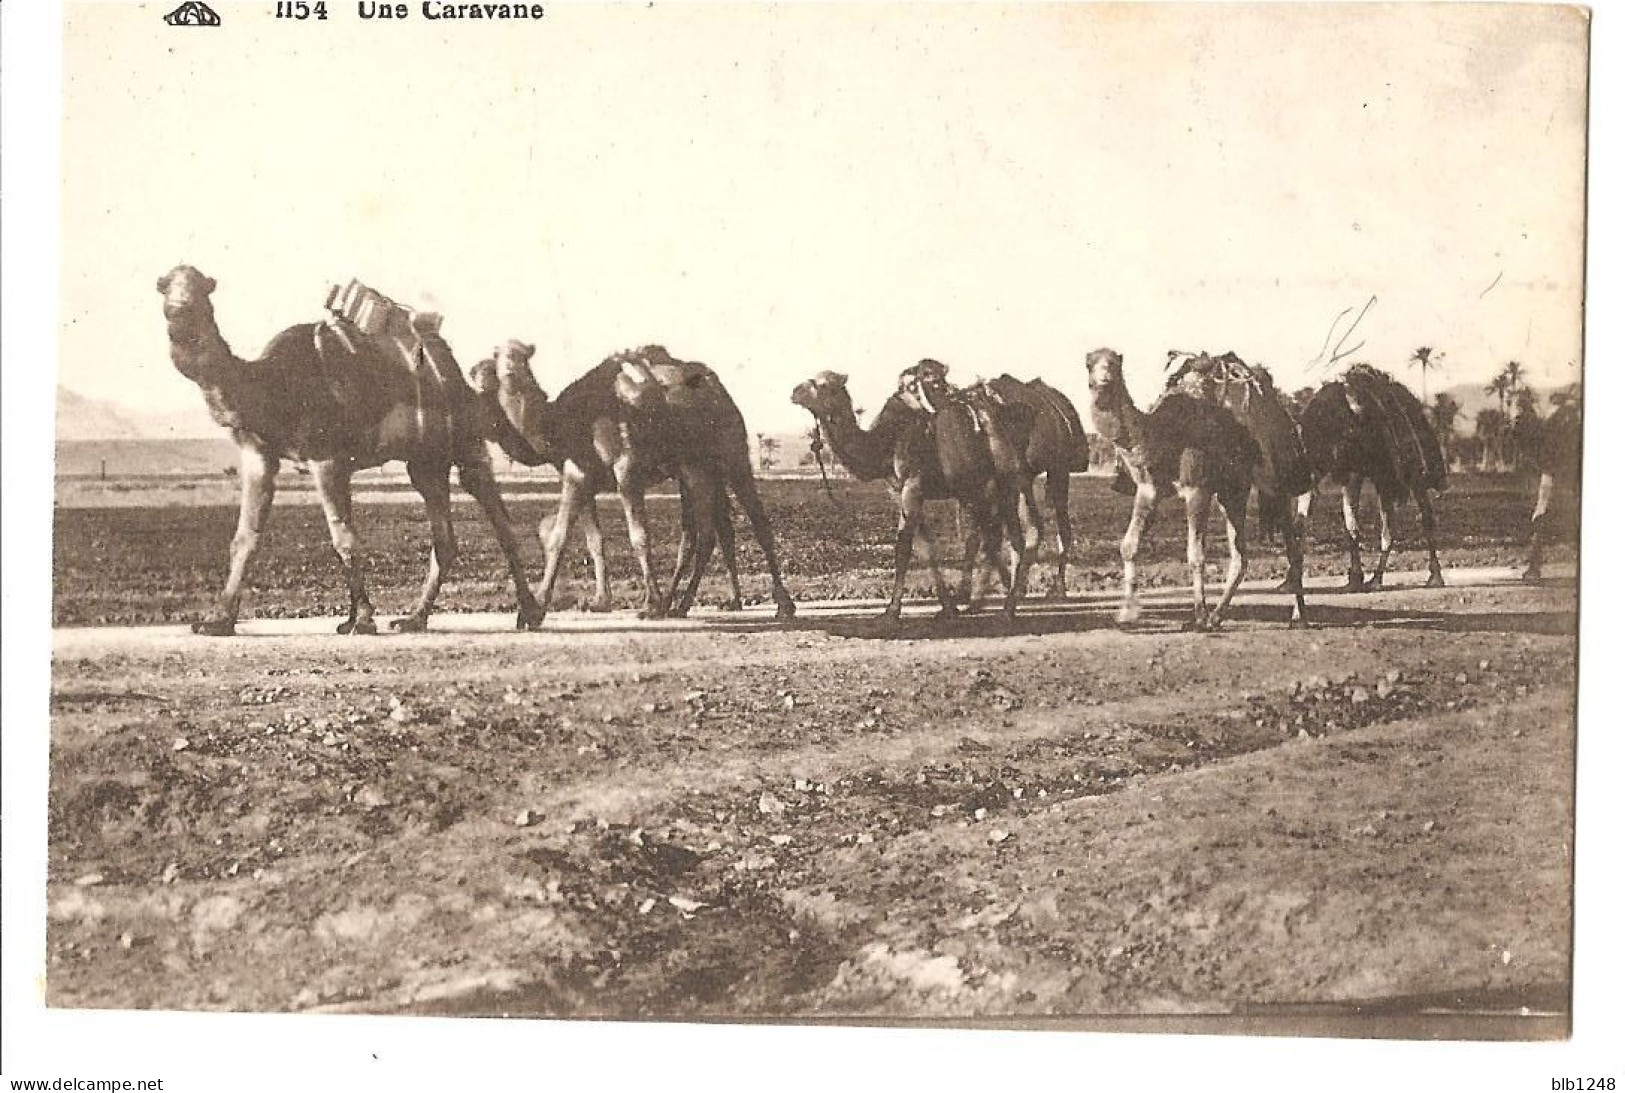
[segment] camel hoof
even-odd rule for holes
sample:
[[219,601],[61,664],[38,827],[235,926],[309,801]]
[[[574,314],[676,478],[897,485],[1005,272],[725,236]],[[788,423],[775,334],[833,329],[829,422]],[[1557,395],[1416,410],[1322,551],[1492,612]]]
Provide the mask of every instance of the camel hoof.
[[1442,588],[1446,586],[1441,572],[1434,571],[1430,576],[1424,587],[1429,588]]
[[378,633],[377,626],[373,618],[363,618],[346,620],[336,628],[336,632],[343,635],[355,635],[372,636]]
[[651,620],[659,620],[667,617],[667,612],[663,607],[656,605],[651,605],[640,609],[637,615],[638,619]]
[[190,630],[196,635],[221,637],[235,635],[235,619],[205,619],[193,623]]
[[719,611],[723,612],[732,613],[742,612],[743,608],[742,601],[738,598],[731,598],[719,606]]
[[1141,611],[1138,603],[1126,603],[1119,608],[1116,617],[1116,621],[1119,626],[1125,626],[1133,624],[1139,621]]
[[607,613],[613,610],[613,603],[608,597],[601,599],[595,599],[589,602],[585,607],[585,611],[596,613]]
[[1310,628],[1310,624],[1306,618],[1300,616],[1290,619],[1288,625],[1290,630],[1305,630]]
[[516,616],[516,631],[523,632],[541,632],[546,614],[539,607],[531,610],[521,610]]
[[1289,577],[1282,580],[1275,588],[1275,592],[1292,593],[1300,593],[1304,591],[1303,585],[1301,579],[1296,579]]
[[[424,614],[411,614],[392,620],[388,623],[390,630],[396,632],[425,632],[427,628],[428,615]],[[373,627],[370,632],[376,633],[376,627],[369,621],[368,625]],[[345,632],[341,626],[341,632]]]
[[1053,602],[1057,602],[1066,601],[1068,594],[1064,585],[1058,584],[1051,584],[1047,589],[1045,595],[1046,599]]
[[1384,577],[1379,574],[1371,577],[1366,580],[1361,587],[1363,591],[1370,592],[1381,590],[1384,586]]
[[777,600],[776,618],[781,619],[790,619],[795,617],[797,613],[797,606],[794,601],[788,598]]
[[962,614],[960,609],[950,602],[942,605],[936,614],[937,619],[949,620],[957,618]]
[[1367,586],[1362,574],[1350,574],[1342,587],[1342,591],[1349,592],[1357,592],[1364,591]]
[[1536,567],[1529,567],[1521,576],[1521,581],[1530,584],[1537,584],[1542,582],[1543,578],[1541,569]]
[[901,609],[900,605],[890,605],[881,612],[879,617],[883,619],[896,621],[901,619]]

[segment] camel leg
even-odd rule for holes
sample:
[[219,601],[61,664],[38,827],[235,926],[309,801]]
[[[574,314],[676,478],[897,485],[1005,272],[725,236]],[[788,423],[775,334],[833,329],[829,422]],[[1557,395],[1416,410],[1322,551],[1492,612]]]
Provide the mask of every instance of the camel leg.
[[[1220,505],[1225,518],[1230,557],[1224,585],[1219,600],[1205,621],[1204,628],[1211,631],[1218,629],[1245,573],[1247,562],[1245,531],[1247,491],[1243,490],[1235,495],[1220,498]],[[1282,526],[1283,535],[1287,533],[1287,526]],[[1298,598],[1301,609],[1301,594]]]
[[[979,612],[984,586],[984,572],[979,563],[984,543],[988,541],[990,534],[997,536],[981,513],[967,513],[965,504],[956,507],[956,519],[963,543],[963,566],[956,602],[963,605],[967,613]],[[999,564],[996,544],[987,553],[988,564]]]
[[1026,479],[1021,483],[1012,505],[1006,493],[1005,510],[1007,532],[1013,543],[1021,543],[1004,608],[1006,617],[1014,617],[1019,601],[1026,595],[1028,574],[1037,554],[1043,533],[1042,521],[1033,491],[1032,479]]
[[1055,577],[1047,592],[1050,599],[1065,599],[1067,592],[1067,571],[1073,540],[1069,509],[1070,474],[1065,468],[1048,471],[1046,478],[1046,501],[1050,505],[1055,523],[1058,551]]
[[737,612],[743,610],[743,599],[738,567],[736,535],[731,510],[726,493],[726,486],[719,484],[715,523],[715,537],[729,579],[731,598],[723,604],[721,610],[729,612]]
[[1436,548],[1436,528],[1435,515],[1431,499],[1424,488],[1416,490],[1414,495],[1418,508],[1422,532],[1427,544],[1429,555],[1429,577],[1424,586],[1430,588],[1440,588],[1446,586]]
[[1360,550],[1359,536],[1358,503],[1364,480],[1359,476],[1351,474],[1341,488],[1341,495],[1347,546],[1349,554],[1349,568],[1345,588],[1351,591],[1359,591],[1365,586]]
[[641,482],[634,482],[629,474],[620,481],[620,494],[627,523],[630,543],[645,583],[644,607],[639,614],[641,618],[660,618],[664,616],[664,599],[660,590],[650,551],[645,498]]
[[1291,592],[1294,600],[1289,626],[1296,628],[1308,626],[1304,588],[1304,547],[1307,519],[1298,517],[1299,506],[1294,504],[1295,500],[1301,504],[1303,512],[1307,512],[1307,498],[1311,497],[1312,493],[1297,499],[1281,498],[1282,521],[1281,529],[1288,561],[1288,574],[1282,586],[1283,590]]
[[690,479],[680,472],[677,477],[679,491],[680,527],[677,551],[671,580],[661,604],[659,616],[670,616],[677,605],[678,594],[693,561],[696,525],[694,487]]
[[[458,466],[459,483],[477,502],[495,534],[515,585],[518,606],[516,624],[517,630],[539,630],[542,623],[542,613],[527,581],[512,520],[502,497],[490,464],[483,459]],[[451,549],[442,569],[449,570]],[[601,565],[601,537],[597,562]]]
[[587,487],[583,474],[575,463],[566,463],[561,476],[560,498],[557,510],[550,524],[544,525],[543,544],[545,559],[537,620],[544,618],[555,589],[562,559],[571,528],[585,506],[594,503],[593,491]]
[[[311,463],[311,473],[329,528],[333,548],[345,572],[350,594],[350,615],[337,629],[340,634],[377,634],[377,628],[373,618],[374,609],[364,585],[363,562],[358,539],[351,525],[351,468],[346,460],[324,460]],[[442,515],[449,529],[449,500],[445,502],[441,516],[437,516],[436,503],[425,493],[436,544],[430,567],[430,580],[438,588],[440,543],[437,521]],[[445,476],[448,472],[443,463],[440,468],[442,492],[447,491]]]
[[1208,489],[1191,487],[1180,489],[1185,505],[1187,529],[1187,562],[1192,574],[1193,617],[1183,628],[1201,630],[1208,628],[1209,618],[1206,600],[1205,561],[1205,537],[1213,496]]
[[214,611],[192,625],[193,633],[209,636],[231,636],[235,631],[243,585],[251,560],[256,552],[260,535],[268,519],[275,493],[275,481],[280,459],[248,446],[240,448],[241,482],[239,521],[230,545],[230,567],[227,580]]
[[940,606],[938,618],[954,618],[960,613],[954,600],[952,590],[944,575],[936,557],[928,526],[923,517],[916,526],[917,547],[926,562]]
[[692,493],[692,500],[685,510],[685,518],[692,521],[692,529],[685,533],[692,539],[692,547],[686,574],[686,583],[679,598],[675,584],[670,595],[677,598],[673,614],[677,617],[686,617],[695,602],[700,581],[716,547],[718,514],[726,499],[721,481],[713,482],[702,476],[690,481],[684,480],[685,492]]
[[[783,619],[794,617],[796,613],[796,604],[783,583],[774,537],[754,479],[747,470],[743,473],[734,475],[730,480],[734,493],[745,512],[755,538],[764,554],[772,586],[772,593],[776,606],[776,617]],[[735,579],[735,594],[737,599],[737,579]],[[731,521],[728,538],[732,537]],[[730,549],[725,541],[724,550]]]
[[1555,477],[1550,473],[1541,473],[1535,507],[1531,517],[1531,530],[1527,568],[1521,578],[1526,581],[1537,582],[1542,579],[1543,561],[1543,539],[1548,521],[1548,513],[1555,486]]
[[1123,601],[1117,617],[1118,624],[1131,624],[1139,619],[1140,609],[1136,588],[1137,572],[1136,559],[1144,537],[1149,533],[1158,498],[1156,486],[1145,482],[1136,488],[1133,510],[1128,528],[1122,541],[1120,551],[1123,564]]
[[592,498],[582,507],[581,515],[587,548],[594,570],[595,591],[594,598],[587,604],[587,610],[594,612],[608,612],[613,608],[609,585],[603,533],[598,516],[596,498]]
[[1386,570],[1390,560],[1393,544],[1393,529],[1395,518],[1395,499],[1384,495],[1379,489],[1378,493],[1380,522],[1379,527],[1379,557],[1375,568],[1363,586],[1366,591],[1374,591],[1383,587]]

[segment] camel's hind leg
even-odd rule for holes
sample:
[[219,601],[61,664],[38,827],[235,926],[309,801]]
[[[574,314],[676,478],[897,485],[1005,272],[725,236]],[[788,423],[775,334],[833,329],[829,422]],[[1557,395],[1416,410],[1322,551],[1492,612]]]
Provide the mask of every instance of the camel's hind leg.
[[1349,561],[1349,566],[1345,589],[1352,591],[1358,591],[1364,588],[1364,577],[1360,551],[1358,506],[1363,480],[1362,476],[1351,474],[1340,488]]
[[[792,618],[796,613],[796,605],[783,582],[774,537],[754,479],[747,469],[742,473],[735,474],[729,479],[734,492],[750,523],[753,535],[764,553],[772,587],[772,593],[776,606],[776,617],[783,619]],[[728,545],[724,540],[725,559]],[[737,578],[734,590],[737,598]],[[730,538],[733,530],[730,524],[729,533]],[[722,516],[727,516],[725,507]]]
[[[329,528],[332,545],[346,574],[350,597],[349,618],[337,628],[340,634],[376,634],[377,628],[373,618],[374,609],[365,587],[363,559],[358,539],[351,524],[351,468],[346,460],[324,460],[311,463],[311,473]],[[425,492],[435,542],[434,557],[430,566],[431,581],[438,587],[441,534],[435,501]],[[438,468],[441,492],[449,492],[446,482],[447,468],[442,463]],[[449,499],[440,506],[449,535]]]
[[1019,602],[1026,594],[1029,571],[1036,557],[1043,534],[1042,520],[1034,495],[1032,482],[1030,478],[1003,493],[1001,500],[1007,532],[1013,548],[1020,544],[1004,608],[1006,617],[1013,617]]
[[1205,546],[1206,532],[1213,496],[1210,490],[1199,487],[1185,487],[1180,490],[1185,504],[1187,531],[1187,562],[1192,574],[1193,615],[1184,629],[1209,629],[1210,621],[1206,600],[1205,561]]
[[630,543],[645,584],[644,606],[639,613],[642,618],[660,618],[664,616],[665,599],[661,593],[652,558],[647,527],[647,512],[643,484],[628,473],[619,474],[619,492],[626,518]]
[[1144,539],[1149,533],[1158,500],[1157,488],[1152,483],[1143,483],[1137,487],[1130,521],[1121,544],[1120,553],[1123,564],[1123,601],[1117,617],[1118,623],[1125,625],[1137,621],[1141,610],[1137,593],[1137,556]]
[[210,636],[228,636],[234,633],[244,581],[272,506],[279,459],[249,446],[240,448],[241,482],[239,521],[230,546],[230,568],[226,583],[213,612],[191,626],[194,633]]
[[1363,586],[1366,591],[1374,591],[1382,588],[1393,548],[1393,531],[1395,520],[1396,499],[1378,489],[1379,511],[1379,556],[1375,567]]
[[1527,567],[1521,578],[1534,583],[1542,578],[1544,551],[1543,540],[1548,520],[1548,514],[1555,487],[1555,476],[1550,473],[1542,473],[1539,480],[1536,504],[1531,517],[1531,529]]
[[685,529],[684,537],[693,540],[686,571],[682,576],[684,583],[679,597],[676,585],[679,578],[675,577],[672,595],[677,597],[672,613],[678,617],[686,617],[695,602],[699,584],[717,544],[719,512],[727,504],[722,483],[704,475],[683,479],[683,492],[692,499],[684,505],[685,519],[691,521],[691,528]]
[[[1220,506],[1225,518],[1230,558],[1224,585],[1218,602],[1205,620],[1204,629],[1215,630],[1219,628],[1226,612],[1243,578],[1247,565],[1245,530],[1248,490],[1243,490],[1219,497]],[[1283,534],[1287,533],[1287,528],[1283,525]]]
[[609,612],[613,606],[609,588],[604,538],[598,515],[596,497],[582,507],[581,515],[588,553],[593,567],[595,591],[593,599],[587,604],[587,610],[594,612]]
[[1055,577],[1046,594],[1053,599],[1064,599],[1067,594],[1067,572],[1073,539],[1069,508],[1070,472],[1065,469],[1054,469],[1046,473],[1046,501],[1051,508],[1056,530],[1058,551]]
[[[516,628],[520,630],[537,630],[542,625],[542,613],[527,581],[512,521],[487,458],[481,453],[480,457],[460,465],[458,471],[460,485],[478,502],[497,539],[515,586],[518,606]],[[449,570],[450,556],[442,568]]]
[[[743,596],[739,575],[736,537],[731,508],[727,497],[725,485],[719,485],[719,493],[716,506],[715,521],[715,532],[717,544],[727,573],[730,589],[730,599],[723,604],[721,610],[728,612],[737,612],[743,610]],[[794,614],[794,605],[791,601],[790,614]],[[772,564],[776,567],[776,558]]]
[[1422,531],[1427,544],[1429,556],[1429,578],[1424,585],[1429,588],[1445,587],[1445,583],[1436,547],[1436,530],[1435,515],[1432,502],[1425,487],[1416,489],[1414,495],[1418,508]]
[[670,616],[677,604],[679,592],[693,562],[695,542],[696,517],[695,513],[697,505],[691,480],[680,472],[677,477],[679,493],[679,539],[671,579],[661,603],[660,616]]

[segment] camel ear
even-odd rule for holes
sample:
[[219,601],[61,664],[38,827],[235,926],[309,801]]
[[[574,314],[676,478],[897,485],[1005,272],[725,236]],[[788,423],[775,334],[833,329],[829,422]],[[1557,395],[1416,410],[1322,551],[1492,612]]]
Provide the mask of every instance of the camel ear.
[[833,373],[833,381],[840,386],[845,387],[848,383],[849,375],[842,373]]
[[530,360],[534,355],[536,348],[535,344],[522,343],[521,347],[523,351],[523,356],[526,361]]
[[157,287],[157,291],[161,294],[166,293],[171,281],[171,274],[166,274],[158,278],[156,283]]
[[217,283],[215,279],[211,277],[205,277],[205,291],[211,293],[216,289]]

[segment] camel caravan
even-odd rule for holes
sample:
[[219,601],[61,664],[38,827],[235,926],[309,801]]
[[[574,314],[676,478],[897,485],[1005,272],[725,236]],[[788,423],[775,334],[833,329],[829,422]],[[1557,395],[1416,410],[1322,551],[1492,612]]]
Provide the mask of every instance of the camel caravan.
[[[401,460],[427,511],[432,549],[418,600],[390,629],[423,631],[456,555],[451,503],[451,470],[491,524],[515,586],[519,630],[539,630],[550,606],[572,529],[582,526],[597,585],[588,610],[609,611],[611,600],[595,498],[606,491],[619,497],[643,586],[642,618],[683,617],[693,608],[700,580],[719,548],[732,588],[725,610],[742,608],[731,505],[739,504],[764,555],[778,619],[796,615],[751,465],[748,426],[715,371],[651,345],[612,354],[550,398],[532,374],[533,345],[509,340],[464,373],[441,334],[439,314],[407,308],[357,281],[329,292],[325,318],[285,328],[254,361],[236,357],[214,321],[215,280],[184,264],[158,279],[173,364],[201,390],[214,420],[229,431],[240,453],[240,511],[224,589],[193,632],[221,637],[235,632],[244,582],[270,513],[279,468],[285,460],[309,469],[348,588],[351,607],[340,634],[378,633],[351,502],[351,478],[359,470]],[[1446,460],[1421,404],[1403,383],[1362,363],[1323,383],[1296,415],[1265,369],[1230,353],[1171,352],[1163,391],[1147,410],[1137,408],[1124,382],[1122,354],[1103,346],[1083,357],[1094,429],[1115,454],[1115,489],[1134,498],[1122,546],[1121,626],[1139,618],[1137,559],[1160,500],[1175,496],[1184,506],[1192,601],[1187,630],[1219,629],[1248,567],[1247,512],[1254,503],[1261,528],[1285,546],[1291,626],[1305,625],[1303,542],[1317,485],[1330,480],[1342,494],[1350,591],[1381,588],[1392,549],[1395,509],[1414,501],[1429,554],[1429,587],[1442,586],[1432,495],[1447,489]],[[1001,584],[1005,617],[1017,613],[1050,522],[1057,566],[1046,593],[1064,599],[1073,534],[1069,508],[1070,475],[1089,469],[1089,436],[1071,400],[1039,379],[998,378],[956,387],[942,362],[925,359],[902,370],[895,390],[867,426],[861,423],[843,374],[824,370],[794,388],[790,400],[813,416],[816,440],[858,481],[886,481],[898,508],[892,593],[882,615],[899,618],[915,550],[930,571],[942,618],[978,609],[990,571]],[[561,482],[557,511],[538,529],[546,560],[539,598],[530,588],[487,444],[527,467],[553,466]],[[1544,423],[1534,450],[1541,476],[1525,577],[1539,579],[1552,491],[1579,484],[1580,401],[1577,387]],[[668,480],[679,487],[680,526],[674,571],[663,590],[652,557],[645,502],[648,489]],[[953,501],[963,536],[961,580],[952,588],[937,563],[925,509],[928,501]],[[1209,608],[1205,576],[1207,526],[1215,502],[1224,523],[1230,558],[1216,602]],[[1381,514],[1378,558],[1368,577],[1363,567],[1357,504],[1365,481],[1375,486]]]

